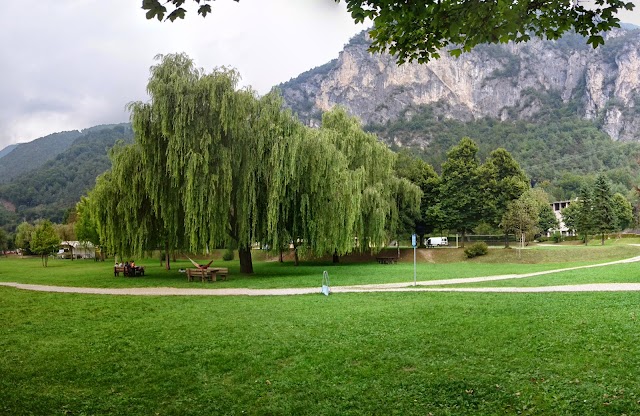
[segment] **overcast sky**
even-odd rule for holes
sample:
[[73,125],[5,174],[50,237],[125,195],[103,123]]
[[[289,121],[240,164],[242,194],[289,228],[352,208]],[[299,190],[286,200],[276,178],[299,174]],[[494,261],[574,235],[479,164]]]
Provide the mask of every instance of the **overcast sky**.
[[[243,79],[243,85],[250,85],[260,93],[265,93],[273,86],[334,58],[353,35],[366,28],[353,23],[343,3],[337,4],[330,0],[242,0],[238,3],[231,0],[218,0],[212,3],[213,13],[204,20],[191,7],[186,19],[171,23],[146,20],[139,0],[51,0],[36,2],[20,0],[2,0],[0,25],[0,150],[9,144],[29,141],[54,132],[86,128],[94,125],[129,121],[124,108],[128,102],[147,99],[145,89],[154,55],[185,51],[199,66],[209,70],[217,66],[230,66],[238,69]],[[640,10],[622,16],[622,20],[640,25]]]
[[266,93],[272,86],[337,57],[339,52],[352,36],[366,27],[353,23],[343,4],[336,4],[330,0],[242,0],[238,3],[231,0],[218,0],[212,3],[213,13],[204,19],[197,15],[195,8],[190,8],[186,19],[171,23],[146,20],[141,0],[52,0],[28,3],[23,0],[3,0],[0,21],[0,149],[12,143],[29,141],[53,132],[86,128],[94,125],[127,121],[129,117],[124,108],[128,102],[147,99],[145,88],[155,55],[186,51],[198,66],[209,70],[217,66],[232,66],[240,71],[243,85],[250,85],[260,93]]

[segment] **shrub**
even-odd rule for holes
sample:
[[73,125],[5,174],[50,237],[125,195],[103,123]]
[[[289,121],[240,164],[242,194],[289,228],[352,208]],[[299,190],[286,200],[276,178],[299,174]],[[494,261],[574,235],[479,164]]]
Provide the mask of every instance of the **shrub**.
[[559,232],[553,232],[555,233],[551,237],[554,243],[559,243],[563,241],[563,237],[561,233]]
[[468,258],[471,258],[483,255],[486,255],[488,252],[488,245],[484,242],[476,242],[464,250],[465,253]]
[[234,253],[233,249],[227,249],[223,255],[222,258],[224,261],[230,261],[234,259]]

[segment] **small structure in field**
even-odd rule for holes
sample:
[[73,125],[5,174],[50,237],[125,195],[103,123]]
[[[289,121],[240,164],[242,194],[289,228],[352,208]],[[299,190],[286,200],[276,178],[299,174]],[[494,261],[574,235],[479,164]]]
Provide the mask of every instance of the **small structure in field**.
[[71,241],[62,241],[57,256],[62,259],[95,259],[95,248],[93,244],[89,242]]

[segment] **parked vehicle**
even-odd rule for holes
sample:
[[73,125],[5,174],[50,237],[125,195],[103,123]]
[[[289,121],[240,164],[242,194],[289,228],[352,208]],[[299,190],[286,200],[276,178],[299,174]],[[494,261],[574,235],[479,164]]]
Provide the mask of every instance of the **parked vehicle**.
[[426,246],[429,247],[433,247],[448,246],[448,238],[446,237],[431,237],[426,240]]

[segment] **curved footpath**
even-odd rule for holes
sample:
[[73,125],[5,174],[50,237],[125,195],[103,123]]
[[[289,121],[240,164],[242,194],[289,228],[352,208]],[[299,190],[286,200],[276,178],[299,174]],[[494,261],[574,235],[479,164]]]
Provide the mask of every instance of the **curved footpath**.
[[[416,286],[411,282],[345,286],[336,286],[331,288],[331,293],[382,292],[413,292],[417,291],[444,292],[538,293],[547,292],[592,292],[623,291],[640,291],[640,283],[599,283],[575,285],[532,287],[510,287],[436,288],[425,286],[438,286],[525,278],[566,271],[636,262],[640,261],[640,256],[628,259],[599,264],[529,273],[454,279],[423,281],[417,282]],[[108,295],[159,296],[275,296],[314,294],[320,293],[320,287],[269,289],[229,288],[215,289],[201,289],[160,287],[138,288],[99,288],[54,286],[25,284],[13,282],[0,282],[0,286],[6,286],[26,290],[46,292]]]

